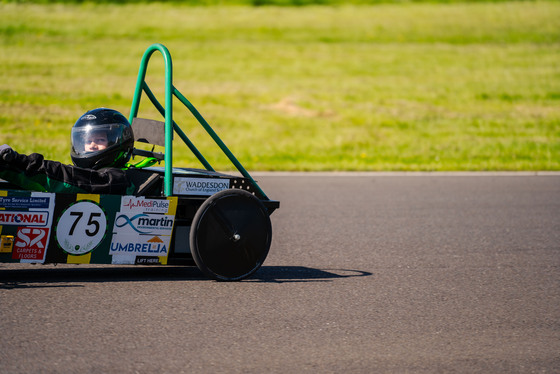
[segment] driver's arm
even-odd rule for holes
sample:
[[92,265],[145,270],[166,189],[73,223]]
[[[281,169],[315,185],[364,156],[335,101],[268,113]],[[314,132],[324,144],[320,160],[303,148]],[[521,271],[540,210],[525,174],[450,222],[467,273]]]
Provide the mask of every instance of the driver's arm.
[[127,178],[124,171],[116,168],[109,168],[98,170],[80,168],[45,159],[41,154],[34,153],[29,155],[19,154],[9,147],[4,145],[0,149],[0,178],[27,190],[50,192],[77,193],[118,194],[130,194],[134,191],[134,187]]

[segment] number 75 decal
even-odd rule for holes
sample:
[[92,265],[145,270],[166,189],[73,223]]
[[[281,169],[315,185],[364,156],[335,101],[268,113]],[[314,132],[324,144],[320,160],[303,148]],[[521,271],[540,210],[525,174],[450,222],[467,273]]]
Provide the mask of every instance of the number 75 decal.
[[105,236],[107,225],[107,221],[104,210],[97,204],[91,201],[80,201],[71,205],[61,214],[56,227],[56,239],[60,247],[67,253],[73,255],[84,255],[94,250],[101,242]]

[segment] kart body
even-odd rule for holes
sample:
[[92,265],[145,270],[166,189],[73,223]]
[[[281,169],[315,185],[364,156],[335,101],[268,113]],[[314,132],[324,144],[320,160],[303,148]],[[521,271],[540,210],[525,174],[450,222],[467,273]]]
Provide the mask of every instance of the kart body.
[[[72,194],[29,191],[23,191],[5,181],[0,181],[0,262],[13,262],[51,264],[62,263],[134,265],[195,265],[210,278],[221,280],[241,280],[251,275],[260,268],[269,251],[272,235],[270,216],[280,206],[278,201],[270,200],[197,111],[173,86],[171,80],[171,58],[166,48],[160,44],[154,44],[147,49],[142,60],[130,117],[136,141],[165,147],[165,154],[135,149],[136,155],[164,162],[164,166],[135,167],[130,176],[139,191],[134,195]],[[178,98],[192,113],[238,169],[239,173],[227,174],[215,171],[173,120],[171,96]],[[160,51],[166,63],[166,111],[156,100],[144,80],[148,60],[154,51]],[[173,134],[180,136],[206,169],[172,167]],[[165,122],[137,118],[141,93],[146,93],[150,100],[165,118]]]

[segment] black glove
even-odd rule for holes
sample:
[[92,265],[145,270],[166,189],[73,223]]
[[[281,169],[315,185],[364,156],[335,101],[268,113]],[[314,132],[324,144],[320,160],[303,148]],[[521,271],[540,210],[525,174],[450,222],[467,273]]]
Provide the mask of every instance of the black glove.
[[5,144],[1,146],[0,147],[0,162],[6,163],[10,163],[14,160],[16,155],[12,148],[6,144]]

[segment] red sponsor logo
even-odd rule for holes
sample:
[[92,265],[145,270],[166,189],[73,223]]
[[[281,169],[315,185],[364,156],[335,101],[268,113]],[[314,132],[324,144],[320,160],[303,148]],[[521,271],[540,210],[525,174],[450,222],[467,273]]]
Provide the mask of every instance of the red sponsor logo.
[[43,260],[45,255],[49,231],[49,228],[41,228],[23,227],[18,230],[12,253],[12,259],[42,260]]
[[42,226],[46,226],[48,217],[48,212],[0,212],[0,225],[9,225]]

